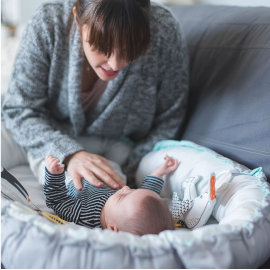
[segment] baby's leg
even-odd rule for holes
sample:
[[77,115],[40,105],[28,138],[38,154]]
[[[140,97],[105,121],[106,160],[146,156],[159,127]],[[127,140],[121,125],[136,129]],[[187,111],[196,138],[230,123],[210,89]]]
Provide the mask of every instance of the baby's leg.
[[27,156],[30,168],[32,171],[34,175],[38,180],[39,183],[43,185],[45,182],[45,159],[41,158],[34,158],[28,151]]

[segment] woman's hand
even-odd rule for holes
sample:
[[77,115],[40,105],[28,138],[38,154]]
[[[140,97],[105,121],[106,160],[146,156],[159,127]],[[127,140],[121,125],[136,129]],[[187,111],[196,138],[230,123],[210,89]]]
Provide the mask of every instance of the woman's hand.
[[160,178],[164,177],[162,176],[176,170],[178,166],[178,161],[172,158],[167,155],[164,157],[165,161],[165,162],[156,168],[151,174],[152,176],[156,176]]
[[85,151],[80,151],[66,158],[64,162],[67,167],[67,170],[73,180],[75,188],[78,190],[82,190],[81,178],[83,178],[93,185],[97,187],[102,187],[103,185],[97,178],[101,179],[105,183],[109,186],[114,189],[122,188],[125,185],[123,181],[118,175],[112,168],[108,161],[104,158],[98,155],[92,154]]

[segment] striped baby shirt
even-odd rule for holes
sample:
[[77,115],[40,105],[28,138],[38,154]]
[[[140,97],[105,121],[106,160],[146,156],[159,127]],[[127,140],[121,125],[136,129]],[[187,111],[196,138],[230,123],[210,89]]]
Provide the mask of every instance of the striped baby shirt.
[[[111,188],[103,182],[103,187],[97,188],[84,179],[82,179],[82,185],[83,187],[81,191],[77,190],[72,181],[66,187],[65,180],[65,171],[61,174],[51,174],[45,167],[45,177],[44,192],[46,199],[46,205],[50,208],[61,218],[69,222],[73,222],[80,225],[90,228],[101,228],[100,215],[102,209],[108,198],[118,191]],[[141,188],[148,189],[160,194],[164,183],[163,179],[149,175],[144,177]]]

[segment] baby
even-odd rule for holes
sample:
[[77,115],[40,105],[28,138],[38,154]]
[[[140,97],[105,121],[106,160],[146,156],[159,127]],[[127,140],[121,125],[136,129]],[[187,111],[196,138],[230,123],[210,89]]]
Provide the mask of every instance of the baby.
[[52,208],[59,217],[67,221],[91,228],[98,227],[104,229],[109,229],[117,232],[120,231],[130,232],[136,235],[153,234],[158,234],[162,231],[167,230],[174,230],[174,225],[169,208],[159,195],[164,183],[162,176],[175,170],[178,166],[178,162],[167,155],[164,157],[165,162],[159,166],[149,175],[145,176],[140,189],[131,189],[127,186],[117,190],[112,189],[105,184],[100,189],[94,186],[84,179],[82,179],[83,190],[78,191],[74,186],[72,181],[66,187],[65,180],[64,165],[58,165],[59,161],[56,157],[49,155],[46,159],[44,193],[46,197],[46,203],[49,208]]

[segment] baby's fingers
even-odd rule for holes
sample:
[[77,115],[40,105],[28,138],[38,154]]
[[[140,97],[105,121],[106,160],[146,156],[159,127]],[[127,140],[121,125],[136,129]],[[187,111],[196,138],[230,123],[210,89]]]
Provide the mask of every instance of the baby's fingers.
[[58,162],[59,164],[60,160],[56,158],[53,158],[51,162],[51,167],[58,167]]
[[47,156],[46,157],[46,165],[47,167],[51,167],[56,158],[53,156],[49,155]]
[[168,161],[174,162],[175,161],[171,156],[170,158],[167,154],[164,158],[167,162]]
[[169,160],[167,158],[164,163],[161,165],[163,168],[167,168],[169,163]]
[[172,164],[172,169],[175,170],[176,170],[179,164],[177,160],[176,159],[173,165]]

